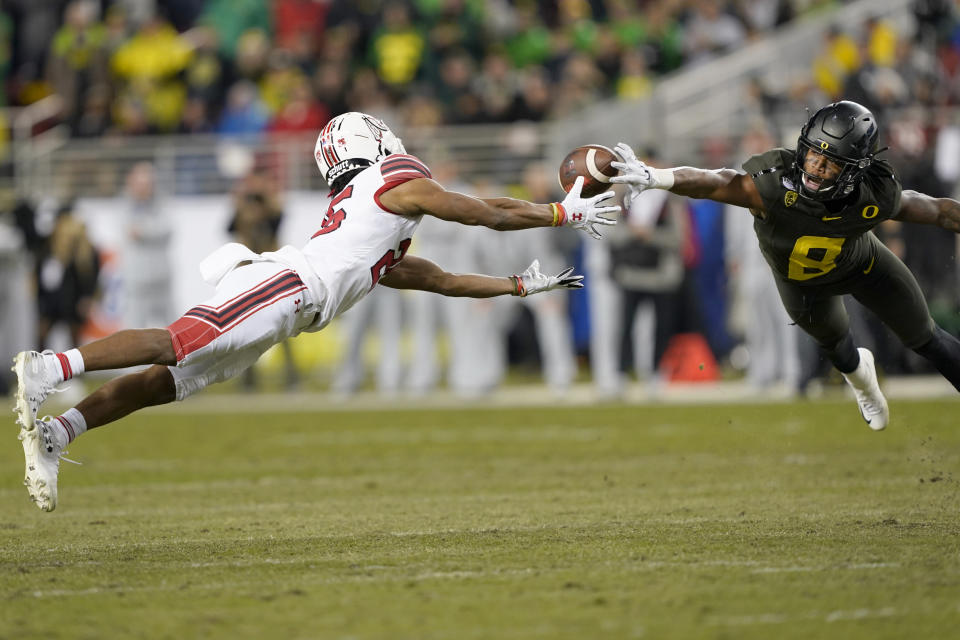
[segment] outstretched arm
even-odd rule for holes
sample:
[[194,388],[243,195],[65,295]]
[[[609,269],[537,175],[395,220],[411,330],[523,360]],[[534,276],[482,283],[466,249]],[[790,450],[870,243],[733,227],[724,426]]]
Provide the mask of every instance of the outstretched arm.
[[380,196],[380,201],[387,209],[402,215],[431,215],[438,218],[463,224],[483,226],[500,231],[552,226],[570,225],[595,237],[600,237],[593,226],[597,224],[604,225],[615,224],[615,220],[603,216],[621,211],[620,207],[604,203],[614,195],[612,191],[588,198],[580,198],[580,189],[575,186],[561,203],[537,204],[511,198],[498,198],[482,199],[446,190],[434,180],[422,178],[408,181],[391,189]]
[[391,288],[421,290],[456,297],[471,297],[482,298],[514,294],[516,287],[514,279],[506,277],[497,277],[475,274],[458,274],[447,272],[431,261],[407,254],[393,269],[380,279],[378,283]]
[[429,260],[408,255],[401,260],[393,269],[380,279],[379,283],[391,288],[420,290],[432,292],[451,297],[461,297],[484,298],[505,295],[515,295],[524,296],[557,288],[581,288],[583,276],[572,275],[573,268],[569,268],[556,276],[547,276],[539,272],[539,261],[535,260],[523,274],[506,277],[497,277],[478,274],[459,274],[447,272]]
[[630,185],[632,198],[647,189],[656,188],[668,190],[676,194],[694,198],[707,199],[751,209],[763,209],[763,203],[751,176],[729,169],[708,170],[691,167],[681,167],[665,169],[651,167],[637,159],[629,145],[620,142],[615,149],[623,162],[613,162],[612,166],[620,171],[620,175],[612,178],[610,182]]
[[935,198],[919,192],[905,189],[902,193],[899,210],[893,218],[900,221],[934,225],[956,233],[960,233],[960,202],[950,198]]
[[746,208],[762,208],[763,204],[752,178],[746,174],[730,169],[707,170],[690,167],[679,167],[672,170],[674,178],[674,184],[669,190],[674,193],[693,198],[702,198]]

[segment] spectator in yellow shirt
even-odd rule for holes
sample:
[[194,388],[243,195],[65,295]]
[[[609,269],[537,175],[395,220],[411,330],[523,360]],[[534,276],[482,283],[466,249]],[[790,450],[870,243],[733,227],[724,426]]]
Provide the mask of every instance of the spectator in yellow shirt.
[[856,41],[838,27],[832,26],[825,35],[824,44],[819,55],[813,60],[813,75],[815,83],[819,89],[832,98],[836,98],[840,96],[846,77],[860,66],[861,62]]
[[169,23],[157,17],[144,23],[135,35],[116,51],[111,62],[112,71],[125,84],[122,93],[132,94],[146,105],[146,118],[151,129],[158,131],[173,131],[178,127],[186,95],[186,88],[177,75],[186,68],[192,56],[192,49]]

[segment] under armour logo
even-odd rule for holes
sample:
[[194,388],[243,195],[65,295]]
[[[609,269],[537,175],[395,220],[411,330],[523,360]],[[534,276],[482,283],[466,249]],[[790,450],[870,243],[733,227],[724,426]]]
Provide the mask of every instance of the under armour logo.
[[337,140],[337,144],[341,146],[345,146],[346,142],[345,138],[342,137]]
[[572,220],[577,221],[581,221],[583,218],[583,214],[579,213],[576,213],[571,215]]
[[301,299],[296,299],[294,300],[295,308],[295,313],[297,313],[301,310],[299,306],[301,302]]

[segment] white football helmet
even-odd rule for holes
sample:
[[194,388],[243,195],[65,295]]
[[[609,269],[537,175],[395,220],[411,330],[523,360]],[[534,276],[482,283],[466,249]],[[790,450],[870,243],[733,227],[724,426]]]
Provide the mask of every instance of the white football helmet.
[[397,138],[382,120],[368,114],[357,112],[347,112],[331,119],[322,129],[315,146],[315,160],[326,182],[332,186],[337,178],[352,170],[369,166],[386,156],[395,153],[406,153],[401,141]]

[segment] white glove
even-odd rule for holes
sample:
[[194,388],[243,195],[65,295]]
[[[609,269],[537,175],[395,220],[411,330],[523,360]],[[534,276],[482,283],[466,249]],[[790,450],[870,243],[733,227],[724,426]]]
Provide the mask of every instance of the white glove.
[[623,160],[611,162],[611,166],[619,170],[621,174],[611,178],[610,183],[625,184],[631,189],[624,199],[625,206],[629,206],[633,199],[646,190],[652,188],[670,189],[673,185],[673,171],[663,170],[650,167],[636,157],[631,147],[623,142],[616,144],[614,151]]
[[611,191],[587,198],[581,198],[581,192],[584,180],[583,176],[578,176],[566,197],[560,204],[565,212],[566,218],[564,223],[584,232],[597,240],[602,235],[594,228],[594,224],[607,225],[616,224],[616,220],[604,217],[603,214],[618,213],[621,209],[619,205],[607,206],[597,206],[602,202],[608,200],[616,194]]
[[541,273],[539,260],[535,259],[531,265],[521,274],[513,276],[517,282],[517,290],[515,294],[522,297],[558,288],[571,289],[578,289],[583,287],[583,275],[571,275],[574,267],[569,267],[555,276],[549,276]]

